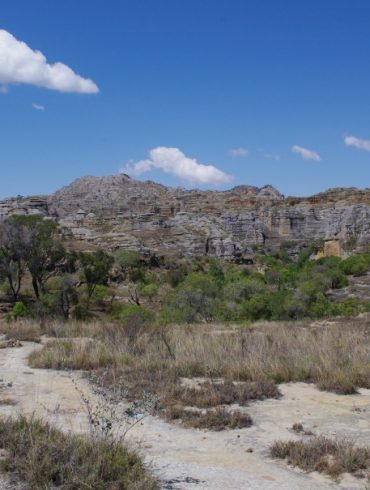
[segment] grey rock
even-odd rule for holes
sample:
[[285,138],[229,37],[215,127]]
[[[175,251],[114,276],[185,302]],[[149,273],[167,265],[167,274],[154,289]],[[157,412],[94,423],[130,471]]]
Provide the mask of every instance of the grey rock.
[[66,235],[80,242],[82,247],[113,249],[121,247],[147,250],[160,255],[207,255],[227,258],[244,257],[259,247],[273,248],[285,241],[307,242],[316,239],[344,241],[352,235],[356,236],[359,244],[368,242],[370,237],[370,189],[342,188],[334,189],[309,197],[285,197],[272,186],[257,187],[242,185],[227,191],[202,191],[168,187],[148,181],[141,182],[122,174],[114,176],[81,178],[48,197],[37,197],[0,201],[0,217],[16,214],[29,214],[38,213],[56,220],[65,228]]

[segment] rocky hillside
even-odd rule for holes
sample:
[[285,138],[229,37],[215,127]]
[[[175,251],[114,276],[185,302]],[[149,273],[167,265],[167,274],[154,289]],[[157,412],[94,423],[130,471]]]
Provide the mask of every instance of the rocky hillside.
[[83,177],[47,197],[19,198],[0,202],[0,217],[16,213],[40,213],[58,220],[71,238],[80,242],[84,248],[102,247],[112,249],[118,247],[145,250],[160,254],[207,254],[227,258],[247,257],[258,246],[274,247],[285,241],[310,241],[316,239],[332,240],[343,242],[355,236],[358,244],[365,243],[370,240],[370,189],[360,190],[354,188],[334,189],[306,198],[285,197],[270,185],[260,188],[249,186],[239,186],[225,192],[215,191],[185,190],[181,188],[171,188],[151,182],[136,181],[125,175],[102,177]]

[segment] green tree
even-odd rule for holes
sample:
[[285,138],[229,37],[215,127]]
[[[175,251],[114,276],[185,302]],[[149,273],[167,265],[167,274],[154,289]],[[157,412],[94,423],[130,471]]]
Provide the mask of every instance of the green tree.
[[48,288],[50,291],[49,303],[51,312],[57,313],[67,320],[69,318],[72,307],[77,304],[78,298],[75,281],[71,275],[67,273],[53,278],[48,284]]
[[184,322],[191,323],[197,320],[203,320],[208,321],[212,319],[214,310],[219,300],[221,291],[219,287],[209,275],[197,272],[193,272],[187,276],[185,280],[180,284],[172,294],[168,296],[163,313],[163,317],[165,317],[166,321],[171,320],[175,322]]
[[3,221],[0,225],[0,276],[5,277],[8,283],[12,299],[15,303],[17,301],[26,267],[26,246],[28,242],[26,230],[13,219],[10,218]]
[[79,254],[79,258],[81,267],[81,278],[87,287],[88,298],[90,300],[97,285],[106,285],[109,278],[109,273],[114,261],[113,257],[102,250],[98,250],[90,253],[82,252]]
[[25,230],[24,236],[24,247],[25,261],[32,278],[32,284],[36,298],[40,298],[40,293],[46,293],[46,288],[45,286],[48,279],[57,272],[58,266],[62,264],[66,253],[64,248],[57,235],[57,225],[53,220],[45,219],[39,215],[31,216],[17,216],[13,218],[15,223]]

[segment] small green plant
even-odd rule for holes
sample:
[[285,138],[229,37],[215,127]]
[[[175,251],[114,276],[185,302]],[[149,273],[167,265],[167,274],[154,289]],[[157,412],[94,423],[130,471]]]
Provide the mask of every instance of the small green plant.
[[17,301],[14,305],[12,309],[12,316],[14,320],[16,320],[20,318],[25,316],[27,309],[25,305],[22,301]]
[[26,316],[27,312],[27,308],[25,304],[21,301],[16,301],[12,308],[11,312],[7,313],[6,317],[5,318],[7,322],[11,322],[16,321]]
[[150,284],[145,285],[139,289],[142,296],[149,298],[147,299],[151,300],[157,295],[158,291],[158,287],[156,284],[150,283]]

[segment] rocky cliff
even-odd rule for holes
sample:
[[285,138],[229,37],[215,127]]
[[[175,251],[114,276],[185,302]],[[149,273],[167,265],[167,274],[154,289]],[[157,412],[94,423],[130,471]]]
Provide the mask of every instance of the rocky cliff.
[[273,248],[284,241],[307,241],[318,239],[343,241],[355,235],[359,244],[370,240],[370,189],[360,190],[354,188],[334,189],[306,198],[285,197],[270,185],[260,188],[249,186],[239,186],[225,192],[215,191],[185,190],[181,188],[171,188],[151,182],[136,181],[125,175],[103,177],[83,177],[48,197],[20,198],[0,202],[0,217],[16,213],[41,213],[56,220],[64,227],[66,235],[80,242],[83,248],[101,247],[111,249],[122,247],[167,255],[205,254],[227,258],[248,256],[259,246]]

